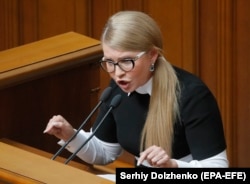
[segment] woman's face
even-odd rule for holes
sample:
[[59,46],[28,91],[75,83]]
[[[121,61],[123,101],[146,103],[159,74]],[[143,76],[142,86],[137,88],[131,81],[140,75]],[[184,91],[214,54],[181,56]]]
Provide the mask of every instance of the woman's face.
[[[112,78],[123,91],[129,93],[129,92],[133,92],[135,90],[139,87],[143,85],[149,80],[153,73],[150,71],[150,67],[152,63],[155,63],[155,61],[158,56],[158,54],[155,49],[153,50],[148,52],[144,54],[138,59],[134,62],[134,68],[130,71],[124,71],[117,65],[115,65],[115,69],[113,72],[109,73],[111,78]],[[113,49],[104,44],[103,45],[103,49],[104,57],[107,59],[112,60],[115,64],[118,60],[128,58],[134,59],[138,54],[142,53],[139,51],[121,51]]]

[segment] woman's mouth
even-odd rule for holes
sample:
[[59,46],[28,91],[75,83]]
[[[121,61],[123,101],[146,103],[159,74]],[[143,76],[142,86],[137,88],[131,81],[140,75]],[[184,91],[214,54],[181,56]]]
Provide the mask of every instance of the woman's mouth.
[[124,90],[127,91],[129,87],[129,82],[122,80],[118,81],[117,80],[117,84]]

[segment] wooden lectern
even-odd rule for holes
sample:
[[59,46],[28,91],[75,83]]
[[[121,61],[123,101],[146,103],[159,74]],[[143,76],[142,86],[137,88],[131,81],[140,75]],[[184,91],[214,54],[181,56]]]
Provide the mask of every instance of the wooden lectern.
[[112,181],[102,178],[96,175],[86,171],[78,169],[68,165],[64,165],[64,164],[30,152],[2,142],[0,142],[0,184],[4,184],[8,183],[15,184],[39,184],[43,183],[50,184],[76,184],[80,183],[93,184],[109,184],[113,183]]
[[[53,139],[54,136],[44,135],[43,131],[52,115],[61,114],[72,120],[72,125],[77,128],[84,118],[98,101],[98,92],[100,91],[99,76],[100,78],[98,61],[103,56],[100,41],[73,32],[63,34],[7,50],[0,52],[0,110],[1,114],[0,119],[0,184],[13,184],[48,183],[57,184],[98,183],[107,184],[112,182],[96,175],[106,173],[114,173],[116,167],[132,167],[129,164],[117,161],[105,167],[99,166],[94,166],[90,167],[81,163],[77,162],[66,165],[61,162],[51,160],[52,154],[58,150],[57,139]],[[3,141],[3,137],[11,141]],[[97,173],[96,170],[104,172]]]

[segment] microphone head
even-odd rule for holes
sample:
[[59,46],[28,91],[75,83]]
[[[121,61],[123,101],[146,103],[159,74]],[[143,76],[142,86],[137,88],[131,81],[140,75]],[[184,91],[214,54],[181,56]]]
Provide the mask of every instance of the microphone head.
[[114,107],[115,108],[116,107],[120,104],[121,100],[121,95],[119,94],[115,96],[112,100],[110,104],[110,107]]
[[112,89],[111,87],[107,87],[102,93],[100,99],[100,101],[106,101],[109,97],[111,93]]

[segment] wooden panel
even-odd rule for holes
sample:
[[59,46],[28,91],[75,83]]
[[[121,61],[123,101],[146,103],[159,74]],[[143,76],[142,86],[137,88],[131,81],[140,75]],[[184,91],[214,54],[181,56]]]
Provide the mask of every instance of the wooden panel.
[[19,38],[19,45],[21,45],[33,42],[38,40],[39,38],[39,22],[37,21],[38,17],[38,1],[40,0],[19,0],[18,15],[18,24],[20,25],[16,31],[17,31]]
[[[5,137],[51,152],[55,151],[60,146],[57,146],[57,139],[51,136],[42,134],[42,132],[45,128],[50,118],[54,115],[60,114],[70,121],[74,127],[79,127],[82,122],[91,110],[91,101],[92,95],[89,77],[90,68],[88,64],[77,68],[62,72],[57,73],[38,79],[5,89],[0,91],[0,109],[2,113],[1,117],[1,121],[0,132],[0,137]],[[90,127],[90,121],[85,127],[87,131]],[[93,85],[98,85],[95,81],[91,81]],[[97,98],[95,98],[95,103],[97,103]]]
[[221,110],[226,138],[228,147],[228,155],[231,162],[230,164],[233,164],[233,156],[232,154],[234,147],[232,139],[233,134],[232,129],[233,122],[233,118],[235,111],[233,110],[232,101],[234,95],[233,92],[233,85],[232,81],[234,76],[232,74],[233,70],[232,66],[233,60],[233,55],[232,48],[233,50],[232,39],[233,32],[232,25],[233,21],[232,16],[232,10],[233,6],[231,1],[226,1],[207,0],[200,2],[199,19],[199,30],[200,36],[199,41],[200,49],[199,47],[200,72],[200,76],[209,87],[212,91],[216,97]]
[[88,24],[90,19],[89,16],[89,0],[62,0],[59,2],[56,0],[0,0],[0,39],[2,40],[0,44],[0,50],[3,50],[11,48],[53,36],[66,32],[73,31],[89,36],[89,32],[90,30]]
[[250,5],[250,1],[246,0],[234,1],[235,14],[234,15],[235,24],[234,27],[235,32],[234,41],[234,59],[233,63],[235,73],[233,78],[235,95],[233,96],[235,113],[234,120],[234,126],[232,127],[236,134],[234,138],[235,144],[235,149],[234,154],[236,155],[235,160],[235,165],[241,167],[250,167],[250,161],[249,157],[250,153],[250,117],[250,59],[250,35],[249,37],[250,29],[250,10],[249,12]]
[[90,5],[90,1],[88,0],[75,0],[74,20],[75,24],[75,26],[70,30],[74,30],[76,32],[80,33],[84,35],[91,36],[91,31],[90,26],[92,23],[91,24],[90,9],[91,11]]
[[1,0],[0,3],[0,41],[1,39],[0,46],[0,51],[6,49],[14,47],[18,45],[19,45],[18,28],[18,0]]
[[145,0],[135,0],[137,1],[133,0],[124,0],[122,1],[123,5],[123,9],[126,10],[134,10],[143,11],[144,5],[148,3],[145,2]]
[[[99,93],[99,76],[99,69],[95,63],[99,60],[101,52],[100,41],[75,33],[71,32],[8,50],[0,52],[1,61],[0,68],[0,102],[1,119],[0,130],[0,137],[6,137],[50,152],[54,152],[59,148],[56,137],[42,134],[50,118],[54,115],[61,114],[75,127],[79,127],[85,118],[97,102]],[[89,130],[92,122],[90,120],[84,129]]]
[[200,76],[208,85],[217,98],[221,111],[224,123],[225,132],[228,146],[228,154],[231,166],[248,166],[250,165],[248,157],[250,149],[247,145],[250,140],[249,133],[248,134],[250,127],[245,123],[250,121],[249,114],[249,93],[250,87],[245,85],[247,80],[249,80],[249,52],[250,48],[249,43],[249,12],[246,7],[250,7],[249,2],[245,0],[239,1],[217,1],[205,0],[200,2],[199,20],[200,44],[199,52],[200,58]]
[[60,0],[60,4],[58,1],[52,0],[39,0],[38,7],[38,17],[37,21],[39,22],[39,35],[40,39],[49,37],[66,32],[71,31],[73,27],[74,28],[75,19],[74,15],[75,7],[75,2],[71,0]]
[[166,58],[173,64],[180,67],[185,69],[193,73],[197,73],[196,50],[197,35],[196,28],[196,18],[197,6],[195,0],[170,0],[166,1],[148,1],[148,4],[146,4],[146,13],[150,14],[157,22],[162,30],[163,36],[164,49]]

